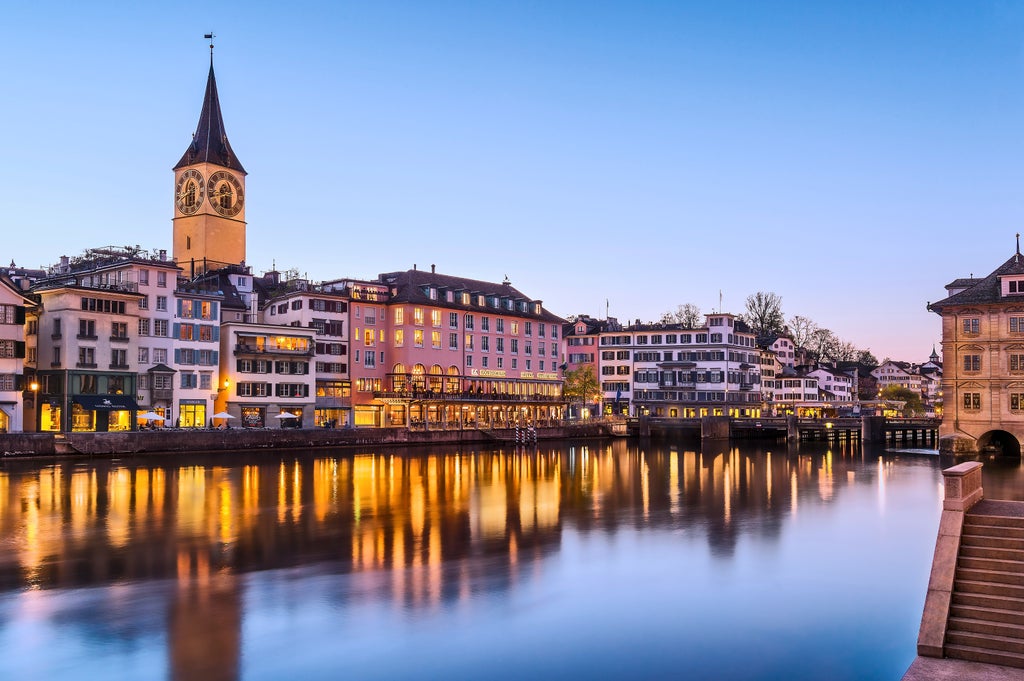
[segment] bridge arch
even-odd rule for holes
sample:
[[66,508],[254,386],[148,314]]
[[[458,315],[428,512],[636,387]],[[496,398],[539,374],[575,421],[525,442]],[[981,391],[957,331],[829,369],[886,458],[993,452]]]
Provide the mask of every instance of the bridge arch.
[[1021,448],[1020,441],[1012,434],[1006,431],[1000,430],[992,430],[985,433],[979,437],[977,443],[979,452],[983,454],[990,453],[1002,456],[1021,457]]

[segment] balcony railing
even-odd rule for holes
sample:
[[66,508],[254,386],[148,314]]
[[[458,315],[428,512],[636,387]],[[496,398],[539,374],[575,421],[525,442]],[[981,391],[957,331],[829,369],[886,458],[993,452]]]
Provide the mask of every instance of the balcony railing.
[[480,393],[469,391],[444,393],[440,392],[418,391],[374,391],[374,398],[379,399],[454,402],[469,402],[490,403],[497,402],[520,403],[542,402],[547,403],[561,403],[567,401],[561,396],[537,395],[519,395],[496,393]]
[[303,350],[294,350],[264,346],[262,347],[254,345],[240,343],[235,345],[235,354],[278,354],[292,356],[312,356],[315,350],[311,347]]

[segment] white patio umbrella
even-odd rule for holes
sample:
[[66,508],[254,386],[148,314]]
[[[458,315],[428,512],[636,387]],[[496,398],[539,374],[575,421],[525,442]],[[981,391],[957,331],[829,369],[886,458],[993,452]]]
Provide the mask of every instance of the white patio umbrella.
[[218,419],[231,419],[236,417],[226,412],[219,412],[214,414],[213,414],[211,418]]
[[137,416],[138,419],[142,419],[148,421],[161,420],[165,420],[165,417],[153,411],[151,411],[144,413]]
[[298,416],[294,414],[290,413],[283,412],[278,414],[273,418],[281,419],[298,418]]

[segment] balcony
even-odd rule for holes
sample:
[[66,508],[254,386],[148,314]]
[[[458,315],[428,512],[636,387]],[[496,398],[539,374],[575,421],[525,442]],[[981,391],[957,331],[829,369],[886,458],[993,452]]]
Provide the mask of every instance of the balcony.
[[243,354],[255,354],[262,355],[273,354],[291,356],[312,356],[315,350],[311,347],[303,350],[293,350],[283,349],[275,347],[259,346],[248,344],[236,344],[234,351],[236,355]]

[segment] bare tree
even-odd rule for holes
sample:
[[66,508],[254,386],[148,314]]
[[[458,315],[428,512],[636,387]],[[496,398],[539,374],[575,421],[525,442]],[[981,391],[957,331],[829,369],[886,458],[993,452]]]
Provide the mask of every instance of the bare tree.
[[751,328],[757,337],[763,337],[782,333],[784,329],[784,320],[782,310],[782,298],[773,292],[758,292],[747,297],[746,302],[746,311],[742,318]]
[[861,351],[851,343],[847,341],[839,341],[835,347],[834,353],[831,359],[836,362],[849,362],[856,361]]
[[840,341],[829,329],[819,328],[811,336],[806,347],[813,357],[818,360],[833,360]]
[[688,328],[699,328],[702,324],[703,320],[703,316],[700,309],[697,305],[691,303],[687,303],[678,306],[675,311],[667,311],[663,313],[660,319],[661,323],[674,324],[680,324]]
[[812,334],[818,330],[817,324],[811,319],[798,315],[794,315],[789,320],[788,325],[790,334],[796,347],[806,347]]

